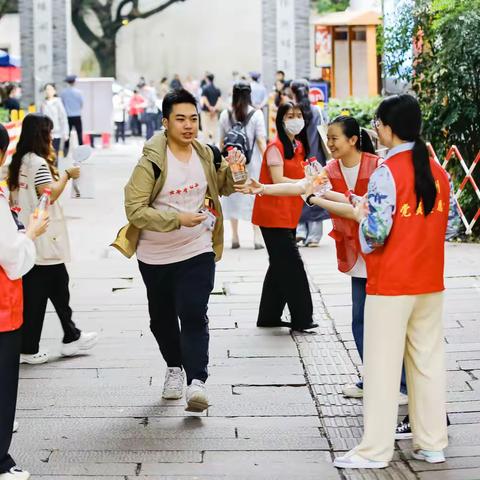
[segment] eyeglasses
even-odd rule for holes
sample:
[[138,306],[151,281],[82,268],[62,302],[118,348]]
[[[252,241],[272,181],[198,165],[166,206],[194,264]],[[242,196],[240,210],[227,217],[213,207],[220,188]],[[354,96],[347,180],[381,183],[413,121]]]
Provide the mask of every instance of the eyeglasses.
[[371,120],[371,124],[372,128],[376,129],[380,126],[381,122],[379,119],[375,118]]

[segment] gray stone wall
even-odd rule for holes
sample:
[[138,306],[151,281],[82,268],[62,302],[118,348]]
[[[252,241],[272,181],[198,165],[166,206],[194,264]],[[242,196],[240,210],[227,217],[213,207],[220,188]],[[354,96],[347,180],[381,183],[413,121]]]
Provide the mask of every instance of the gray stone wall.
[[[308,78],[310,74],[311,37],[313,34],[310,28],[310,12],[311,0],[295,0],[295,41],[296,47],[295,56],[296,78],[304,77]],[[275,73],[277,69],[277,60],[276,43],[277,39],[276,28],[276,0],[262,0],[262,6],[263,10],[262,15],[263,34],[262,51],[263,75],[264,81],[267,86],[273,85]]]
[[20,23],[21,41],[22,75],[22,101],[26,104],[34,103],[34,52],[33,48],[34,40],[33,17],[33,0],[19,0]]
[[53,21],[53,82],[59,87],[61,87],[66,76],[71,73],[69,69],[70,64],[68,55],[70,42],[69,39],[69,29],[71,13],[71,4],[70,0],[52,0],[53,4],[53,9],[52,13]]

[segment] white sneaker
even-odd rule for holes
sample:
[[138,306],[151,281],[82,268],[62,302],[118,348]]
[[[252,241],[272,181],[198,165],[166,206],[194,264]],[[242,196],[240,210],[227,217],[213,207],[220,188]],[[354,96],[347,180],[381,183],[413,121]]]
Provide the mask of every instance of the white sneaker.
[[40,351],[35,354],[21,354],[20,357],[20,364],[28,364],[33,365],[42,364],[48,362],[49,358],[49,355],[47,350],[38,350]]
[[413,458],[433,464],[436,463],[442,463],[446,461],[443,451],[431,451],[419,449],[412,452]]
[[335,458],[333,465],[338,468],[361,469],[379,469],[388,467],[388,462],[373,461],[366,459],[359,455],[355,453],[355,450],[351,450],[343,456]]
[[164,384],[162,396],[165,399],[172,400],[179,399],[183,397],[183,392],[185,377],[184,373],[182,369],[178,367],[173,367],[171,368],[167,368]]
[[207,409],[209,405],[206,390],[205,383],[199,380],[193,379],[191,385],[187,386],[186,398],[187,404],[185,410],[189,412],[202,412]]
[[18,421],[15,420],[13,424],[13,431],[12,429],[13,433],[14,433],[18,431],[19,425]]
[[399,405],[407,405],[408,403],[408,395],[405,394],[401,392],[399,394]]
[[97,344],[98,340],[98,332],[81,332],[79,339],[73,342],[65,344],[66,343],[62,343],[61,352],[61,356],[74,356],[84,351],[86,351],[92,348]]
[[30,478],[30,474],[26,471],[24,471],[17,467],[12,467],[8,472],[0,474],[0,480],[27,480]]
[[347,386],[343,388],[342,393],[345,397],[354,398],[363,398],[363,389],[358,387],[355,383],[351,385],[347,385]]

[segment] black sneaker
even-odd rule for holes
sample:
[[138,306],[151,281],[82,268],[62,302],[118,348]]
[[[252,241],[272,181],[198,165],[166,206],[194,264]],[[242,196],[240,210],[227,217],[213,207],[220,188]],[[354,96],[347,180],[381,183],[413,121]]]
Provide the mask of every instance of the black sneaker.
[[[411,439],[413,436],[411,430],[411,426],[409,420],[409,415],[408,415],[404,417],[404,418],[397,426],[395,432],[395,438],[396,440],[400,440]],[[446,416],[447,426],[447,427],[451,425],[448,415]]]
[[409,420],[409,416],[407,415],[397,426],[395,432],[395,439],[398,440],[410,439],[413,437]]

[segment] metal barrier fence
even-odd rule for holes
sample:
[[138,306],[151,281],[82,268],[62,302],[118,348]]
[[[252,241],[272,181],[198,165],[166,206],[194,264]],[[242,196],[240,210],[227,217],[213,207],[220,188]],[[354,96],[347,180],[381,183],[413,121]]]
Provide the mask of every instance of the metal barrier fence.
[[[442,164],[443,168],[447,169],[448,163],[452,160],[456,159],[460,164],[465,174],[463,179],[455,193],[457,204],[461,218],[466,230],[465,234],[469,235],[472,234],[473,227],[480,216],[480,191],[473,177],[473,172],[480,161],[480,150],[470,167],[467,166],[460,152],[454,144],[448,151]],[[471,221],[469,222],[464,213],[459,201],[460,197],[464,190],[464,189],[468,182],[471,184],[478,199],[478,207],[476,213]],[[429,151],[434,159],[439,163],[441,163],[436,153],[431,144],[428,144]]]

